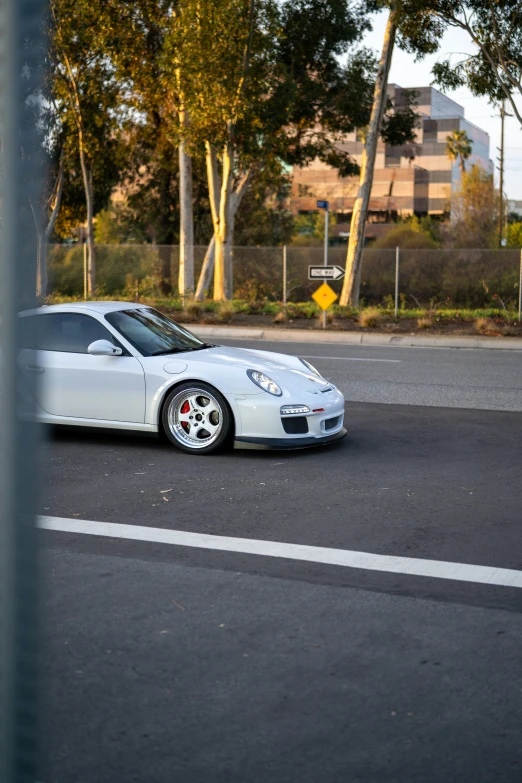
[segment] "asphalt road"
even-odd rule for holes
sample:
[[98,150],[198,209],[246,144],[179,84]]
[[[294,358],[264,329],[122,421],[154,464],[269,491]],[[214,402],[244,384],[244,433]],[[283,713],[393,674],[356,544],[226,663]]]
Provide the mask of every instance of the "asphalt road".
[[[484,781],[514,783],[522,780],[522,589],[467,582],[145,542],[42,531],[45,623],[45,783],[171,783],[288,783]],[[46,515],[349,550],[392,556],[522,570],[521,522],[522,354],[500,352],[255,344],[251,346],[321,357],[312,361],[346,392],[348,438],[329,448],[292,453],[234,452],[203,458],[185,456],[154,437],[84,430],[55,430],[43,451],[47,483],[41,511]]]

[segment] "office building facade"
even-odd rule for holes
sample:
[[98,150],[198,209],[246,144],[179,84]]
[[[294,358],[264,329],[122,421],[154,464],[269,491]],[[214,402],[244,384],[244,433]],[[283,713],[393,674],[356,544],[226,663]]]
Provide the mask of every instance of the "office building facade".
[[[464,118],[464,108],[432,87],[416,88],[419,122],[414,141],[397,148],[379,141],[369,208],[367,237],[374,238],[385,233],[384,226],[406,216],[441,215],[448,211],[452,192],[459,184],[461,174],[459,164],[450,160],[446,153],[446,137],[454,130],[465,130],[472,143],[472,154],[466,165],[478,164],[488,171],[493,171],[489,157],[489,135]],[[337,214],[337,224],[333,235],[346,234],[359,185],[359,177],[340,177],[336,170],[316,160],[310,167],[294,169],[290,208],[295,214],[316,211],[316,199],[329,199],[331,212]],[[355,132],[347,135],[337,146],[348,153],[360,164],[364,145]],[[397,85],[389,85],[388,92],[397,109],[405,103],[405,91]]]

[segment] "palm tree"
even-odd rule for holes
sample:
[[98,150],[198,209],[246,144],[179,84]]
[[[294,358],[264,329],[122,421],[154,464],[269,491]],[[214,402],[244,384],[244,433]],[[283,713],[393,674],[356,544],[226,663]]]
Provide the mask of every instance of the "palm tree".
[[462,130],[454,130],[446,138],[446,155],[453,161],[459,161],[459,165],[462,173],[465,173],[465,162],[470,156],[472,152],[472,141],[468,136],[466,132]]

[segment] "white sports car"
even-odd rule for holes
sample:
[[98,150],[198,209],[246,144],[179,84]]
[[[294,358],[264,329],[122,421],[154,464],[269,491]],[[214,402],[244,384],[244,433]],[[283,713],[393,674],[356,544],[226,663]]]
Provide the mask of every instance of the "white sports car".
[[239,448],[295,448],[325,444],[343,437],[344,396],[307,361],[292,356],[265,351],[209,345],[152,307],[122,302],[99,301],[42,307],[22,314],[23,349],[20,358],[23,373],[41,375],[40,383],[36,384],[38,419],[45,423],[102,427],[156,432],[162,430],[174,445],[186,452],[202,454],[212,452],[231,441]]

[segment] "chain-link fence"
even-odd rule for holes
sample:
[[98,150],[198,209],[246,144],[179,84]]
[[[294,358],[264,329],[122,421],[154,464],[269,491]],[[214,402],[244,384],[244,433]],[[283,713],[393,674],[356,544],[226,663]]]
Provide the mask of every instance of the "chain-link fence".
[[[489,249],[403,249],[397,254],[395,249],[365,249],[363,256],[361,283],[361,300],[363,304],[378,304],[395,300],[397,260],[400,301],[406,307],[427,306],[430,302],[447,303],[449,307],[488,307],[501,300],[506,306],[518,307],[522,259],[520,249],[493,250]],[[179,247],[143,245],[97,245],[96,250],[96,295],[119,295],[124,298],[165,294],[176,296],[178,291]],[[284,247],[235,247],[233,251],[233,298],[252,300],[269,299],[279,302],[284,296]],[[86,288],[86,255],[84,246],[53,245],[49,248],[47,260],[48,276],[48,295],[84,296]],[[286,289],[288,301],[303,301],[309,299],[319,282],[308,280],[308,266],[323,264],[323,248],[287,246],[286,251]],[[345,266],[346,248],[339,246],[329,249],[328,264]],[[196,246],[194,250],[196,282],[202,268],[206,247]],[[329,283],[340,294],[343,280]]]

